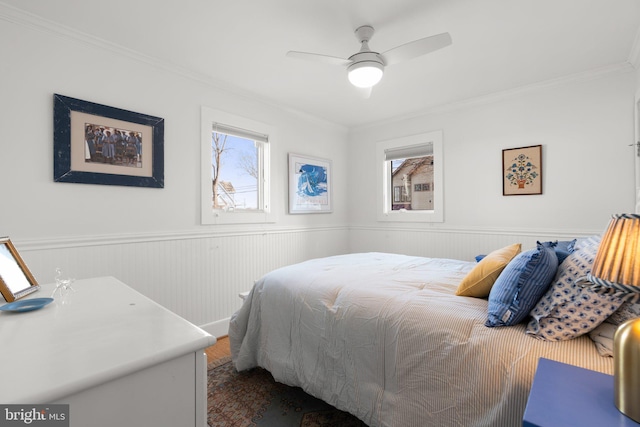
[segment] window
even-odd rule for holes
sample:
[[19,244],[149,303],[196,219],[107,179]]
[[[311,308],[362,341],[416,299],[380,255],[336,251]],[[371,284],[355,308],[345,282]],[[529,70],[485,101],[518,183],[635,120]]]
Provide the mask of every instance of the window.
[[378,199],[378,221],[425,222],[443,222],[443,168],[442,131],[437,131],[381,142],[377,144],[378,182],[380,191]]
[[202,111],[202,160],[201,207],[202,224],[262,223],[271,221],[271,210],[269,196],[269,144],[274,132],[270,126],[203,106]]

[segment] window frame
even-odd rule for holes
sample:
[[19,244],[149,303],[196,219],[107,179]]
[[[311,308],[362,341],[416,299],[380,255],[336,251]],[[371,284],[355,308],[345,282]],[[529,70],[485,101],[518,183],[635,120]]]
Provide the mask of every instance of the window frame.
[[[270,149],[275,133],[275,128],[270,125],[222,111],[203,106],[201,110],[201,221],[202,225],[217,224],[243,224],[275,222],[271,204],[270,173]],[[212,182],[212,137],[213,127],[216,122],[229,128],[236,128],[267,136],[267,142],[259,142],[261,148],[258,155],[259,163],[258,168],[261,173],[261,177],[258,181],[258,201],[261,206],[256,210],[237,210],[229,211],[222,209],[213,209],[212,203],[213,191],[211,186]]]
[[[376,149],[377,190],[377,221],[390,222],[444,222],[444,179],[443,132],[440,130],[403,137],[378,142]],[[391,205],[394,195],[394,191],[391,187],[391,168],[387,165],[386,155],[387,151],[405,150],[414,151],[414,149],[420,150],[424,145],[425,155],[429,155],[427,145],[431,145],[434,162],[434,180],[433,184],[434,200],[434,209],[414,211],[410,210],[392,210]]]

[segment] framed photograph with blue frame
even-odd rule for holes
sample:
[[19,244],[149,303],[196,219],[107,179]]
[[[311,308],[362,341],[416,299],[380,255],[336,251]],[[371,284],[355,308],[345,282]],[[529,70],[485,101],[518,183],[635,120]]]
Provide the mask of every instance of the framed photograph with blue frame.
[[289,214],[317,213],[328,213],[332,211],[332,178],[331,161],[326,159],[322,159],[291,153],[289,153],[288,164],[289,162]]
[[55,94],[54,99],[54,182],[60,182],[164,188],[164,119]]

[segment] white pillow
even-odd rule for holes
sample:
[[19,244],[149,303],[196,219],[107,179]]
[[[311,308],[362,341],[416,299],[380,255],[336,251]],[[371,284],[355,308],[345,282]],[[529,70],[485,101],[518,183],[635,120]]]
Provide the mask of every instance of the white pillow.
[[612,324],[605,321],[589,333],[589,337],[593,340],[597,350],[600,355],[606,357],[613,357],[613,341],[614,335],[617,329],[617,326]]
[[618,309],[605,321],[612,324],[618,326],[626,321],[631,319],[640,317],[640,303],[625,302]]
[[618,326],[628,320],[640,317],[640,303],[634,303],[626,301],[614,313],[595,329],[589,333],[590,338],[593,340],[600,355],[607,357],[613,357],[613,338]]

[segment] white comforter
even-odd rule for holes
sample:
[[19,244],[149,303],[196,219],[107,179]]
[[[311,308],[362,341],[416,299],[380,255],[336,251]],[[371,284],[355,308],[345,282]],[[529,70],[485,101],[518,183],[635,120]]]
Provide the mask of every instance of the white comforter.
[[544,357],[612,374],[612,360],[599,355],[590,339],[585,336],[566,342],[546,342],[524,335],[524,325],[499,328],[485,328],[487,300],[454,295],[457,285],[474,264],[468,262],[377,253],[364,253],[316,259],[275,270],[258,281],[243,305],[232,317],[229,332],[233,361],[239,371],[259,366],[269,370],[277,381],[300,388],[338,408],[352,413],[371,426],[521,426],[528,394],[539,357]]

